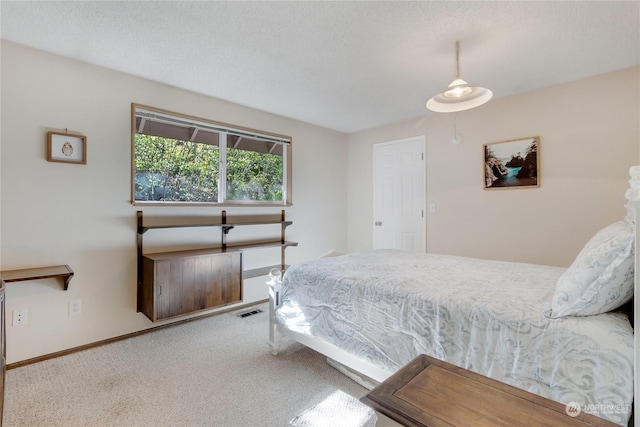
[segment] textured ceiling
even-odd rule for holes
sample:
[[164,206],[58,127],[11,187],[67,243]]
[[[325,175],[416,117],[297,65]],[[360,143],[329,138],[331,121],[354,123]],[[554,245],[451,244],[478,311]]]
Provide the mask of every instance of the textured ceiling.
[[460,40],[460,75],[471,84],[491,88],[497,98],[640,64],[640,1],[566,2],[551,1],[475,2],[444,1],[402,2],[309,2],[234,1],[216,2],[110,2],[19,2],[1,1],[1,38],[14,42],[262,110],[348,133],[427,115],[424,102],[445,88],[455,76],[455,40]]

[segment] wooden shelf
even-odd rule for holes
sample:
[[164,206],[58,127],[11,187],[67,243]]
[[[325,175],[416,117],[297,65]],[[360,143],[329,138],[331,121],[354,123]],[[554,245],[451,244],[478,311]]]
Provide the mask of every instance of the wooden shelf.
[[165,259],[180,258],[194,257],[201,256],[205,256],[213,254],[218,254],[226,252],[233,252],[231,251],[226,251],[219,247],[213,248],[207,248],[187,250],[182,250],[165,252],[149,253],[144,254],[143,256],[152,260],[157,261]]
[[262,241],[260,242],[245,242],[241,244],[227,245],[226,248],[219,247],[196,249],[182,250],[165,252],[149,253],[144,254],[143,256],[154,260],[158,260],[172,258],[183,258],[188,257],[203,256],[228,252],[275,247],[282,247],[297,246],[298,242],[292,242],[286,241],[283,243],[280,241]]
[[[206,263],[206,259],[211,258],[212,263],[218,262],[215,258],[222,259],[236,253],[240,260],[237,266],[238,271],[227,271],[218,275],[221,279],[227,277],[229,273],[238,275],[242,287],[242,279],[267,275],[272,268],[286,269],[285,260],[285,248],[293,246],[298,246],[298,242],[285,241],[285,229],[294,222],[285,219],[284,209],[278,214],[236,215],[229,217],[224,209],[219,216],[166,216],[144,217],[142,210],[137,212],[138,296],[137,311],[143,311],[153,322],[165,315],[160,315],[154,310],[162,308],[156,304],[162,296],[161,287],[155,284],[155,275],[161,280],[160,271],[165,267],[161,264],[167,261],[189,268],[195,262]],[[187,228],[189,227],[216,227],[220,229],[220,246],[206,248],[154,253],[144,253],[143,246],[143,235],[146,231],[155,229]],[[228,238],[231,230],[237,227],[271,225],[280,226],[279,238],[257,241],[241,241],[228,243]],[[281,264],[268,266],[242,271],[242,251],[263,248],[280,248]],[[145,271],[145,264],[153,263],[157,270],[148,267]],[[236,263],[232,267],[224,267],[236,269]],[[168,281],[164,286],[170,286]],[[187,258],[196,258],[191,261]],[[153,280],[149,275],[154,275]]]
[[145,218],[144,224],[139,224],[139,230],[138,232],[142,234],[151,229],[183,228],[194,227],[203,227],[220,226],[222,225],[221,221],[214,218],[206,217],[187,217],[178,219],[174,217],[158,217],[156,218]]
[[[220,227],[229,230],[237,226],[244,226],[267,225],[280,224],[284,227],[291,225],[293,221],[284,221],[280,219],[264,219],[258,220],[236,221],[229,223],[225,222],[226,217],[218,218],[206,217],[202,216],[188,217],[158,217],[146,218],[138,224],[139,234],[144,234],[147,230],[156,229],[181,228],[200,227]],[[268,216],[263,217],[268,218]]]
[[52,278],[57,278],[59,277],[63,279],[64,291],[68,290],[69,282],[73,278],[74,274],[73,270],[67,265],[60,265],[58,266],[53,266],[3,271],[0,272],[0,276],[5,283]]

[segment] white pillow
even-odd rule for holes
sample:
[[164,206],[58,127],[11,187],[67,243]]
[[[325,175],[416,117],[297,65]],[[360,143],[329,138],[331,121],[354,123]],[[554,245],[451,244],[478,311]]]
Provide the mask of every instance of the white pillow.
[[619,221],[600,230],[584,247],[571,265],[557,281],[549,317],[556,318],[569,315],[580,316],[594,315],[607,312],[615,309],[632,299],[634,291],[634,227],[625,221]]

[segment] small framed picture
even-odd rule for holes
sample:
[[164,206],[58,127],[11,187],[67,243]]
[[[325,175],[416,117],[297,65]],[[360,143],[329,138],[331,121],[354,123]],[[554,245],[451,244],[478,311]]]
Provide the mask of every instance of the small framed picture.
[[47,160],[53,162],[60,162],[82,164],[86,164],[86,137],[79,135],[73,135],[65,133],[59,133],[51,131],[47,133]]
[[506,141],[484,144],[484,189],[531,188],[536,188],[540,186],[539,161],[540,138],[538,136]]

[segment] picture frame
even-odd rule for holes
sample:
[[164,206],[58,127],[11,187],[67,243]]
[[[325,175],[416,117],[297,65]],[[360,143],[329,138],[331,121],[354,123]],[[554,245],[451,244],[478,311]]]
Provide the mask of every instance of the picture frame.
[[86,136],[49,131],[47,134],[47,160],[51,162],[56,162],[82,164],[86,164],[87,159],[86,146],[87,140]]
[[529,137],[484,144],[484,190],[492,189],[531,188],[536,188],[540,186],[540,136]]

